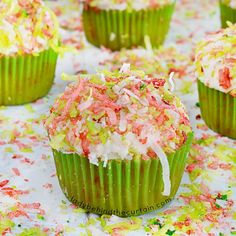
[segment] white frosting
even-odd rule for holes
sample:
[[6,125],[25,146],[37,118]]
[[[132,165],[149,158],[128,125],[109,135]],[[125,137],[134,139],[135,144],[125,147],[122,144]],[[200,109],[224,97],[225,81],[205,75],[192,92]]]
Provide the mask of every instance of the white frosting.
[[[196,52],[196,60],[197,76],[200,81],[209,87],[225,93],[229,93],[236,89],[236,52],[235,48],[236,40],[236,25],[232,25],[226,29],[209,36],[204,40],[198,44]],[[230,80],[229,85],[225,86],[223,85],[228,81],[226,80]],[[226,75],[222,76],[222,71],[226,70]]]
[[167,4],[170,4],[176,1],[172,0],[156,0],[152,1],[148,0],[129,0],[117,2],[118,1],[106,0],[94,0],[89,3],[91,6],[95,6],[101,9],[107,10],[105,9],[114,10],[126,10],[127,8],[131,8],[135,10],[140,10],[145,9],[150,7],[155,6],[161,7]]

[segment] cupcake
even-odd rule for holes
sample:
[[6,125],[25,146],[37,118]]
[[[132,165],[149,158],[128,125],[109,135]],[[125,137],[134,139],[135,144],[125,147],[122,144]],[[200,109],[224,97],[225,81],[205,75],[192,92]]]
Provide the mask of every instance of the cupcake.
[[119,50],[122,48],[130,48],[138,46],[144,46],[151,43],[152,47],[157,47],[163,43],[168,31],[175,4],[175,0],[123,0],[125,1],[115,0],[111,1],[105,0],[84,0],[83,19],[84,29],[87,40],[92,44],[99,47],[103,46],[112,50]]
[[53,83],[57,58],[57,52],[59,41],[58,31],[59,27],[55,15],[44,4],[42,0],[30,0],[26,1],[18,0],[2,0],[0,3],[0,85],[0,105],[16,105],[31,102],[47,94]]
[[230,25],[230,27],[219,31],[210,35],[204,40],[198,44],[196,51],[196,66],[198,81],[198,85],[200,105],[202,116],[209,128],[222,135],[236,139],[236,46],[236,25]]
[[227,27],[227,21],[231,22],[232,23],[236,23],[236,1],[234,0],[220,0],[220,5],[221,23],[222,27],[225,28]]
[[141,71],[131,71],[126,63],[119,73],[104,72],[100,74],[79,77],[68,86],[63,94],[55,102],[45,123],[53,153],[60,185],[67,198],[76,205],[90,212],[101,214],[113,214],[123,217],[143,214],[161,207],[172,200],[178,189],[184,171],[186,159],[189,151],[192,138],[192,133],[189,123],[189,119],[180,100],[165,88],[168,84],[161,78],[149,78]]

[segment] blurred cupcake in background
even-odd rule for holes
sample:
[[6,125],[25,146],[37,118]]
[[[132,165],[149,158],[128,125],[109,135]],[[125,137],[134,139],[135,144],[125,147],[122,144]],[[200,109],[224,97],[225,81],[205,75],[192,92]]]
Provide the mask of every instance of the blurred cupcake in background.
[[193,134],[190,127],[189,120],[184,107],[179,99],[166,89],[167,83],[165,79],[147,77],[143,71],[130,71],[129,66],[125,63],[120,72],[111,73],[106,71],[100,74],[74,77],[75,81],[68,86],[63,94],[58,98],[51,109],[50,114],[45,122],[45,126],[48,132],[57,170],[57,174],[61,188],[71,202],[87,210],[98,214],[114,214],[122,217],[143,214],[161,207],[172,200],[178,190],[183,173]]
[[49,91],[53,83],[57,59],[57,52],[59,49],[59,29],[56,17],[51,10],[47,8],[41,0],[30,0],[26,1],[20,0],[14,0],[10,1],[6,0],[2,0],[0,3],[0,105],[16,105],[31,102],[47,94]]
[[222,28],[226,28],[227,26],[227,21],[231,22],[232,23],[236,23],[236,1],[234,0],[220,0],[219,5],[220,3],[220,6],[221,22]]
[[196,65],[198,80],[199,97],[202,116],[208,126],[213,130],[225,136],[236,139],[236,46],[236,25],[231,24],[228,28],[220,30],[214,34],[209,35],[206,39],[199,43],[196,50]]
[[92,44],[98,47],[103,46],[112,50],[119,50],[122,48],[130,48],[140,46],[144,46],[151,43],[152,47],[158,47],[163,43],[168,32],[171,19],[174,10],[175,0],[126,0],[122,1],[118,0],[111,1],[103,0],[80,0],[84,3],[83,16],[83,21],[85,34],[88,41]]

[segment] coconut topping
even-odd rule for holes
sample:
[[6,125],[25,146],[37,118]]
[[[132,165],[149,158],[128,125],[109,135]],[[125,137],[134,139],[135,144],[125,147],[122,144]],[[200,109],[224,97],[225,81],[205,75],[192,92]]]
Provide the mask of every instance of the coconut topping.
[[29,54],[36,54],[44,50],[51,48],[55,50],[57,49],[59,41],[59,37],[58,32],[59,28],[56,17],[52,11],[44,5],[43,0],[1,0],[0,3],[0,56],[11,56]]
[[172,4],[176,1],[172,0],[81,0],[79,1],[87,4],[92,7],[94,7],[105,10],[124,10],[129,9],[140,10],[150,8],[160,8],[164,6],[170,4]]
[[228,28],[219,30],[219,31],[209,35],[207,38],[199,43],[196,50],[196,62],[197,76],[200,81],[209,87],[225,93],[229,93],[233,96],[236,96],[236,40],[236,25],[230,24]]

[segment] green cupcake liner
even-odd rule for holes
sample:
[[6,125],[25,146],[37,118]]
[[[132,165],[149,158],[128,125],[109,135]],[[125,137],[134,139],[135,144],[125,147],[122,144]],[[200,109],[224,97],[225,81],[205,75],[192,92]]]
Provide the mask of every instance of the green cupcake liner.
[[85,5],[83,12],[83,17],[84,29],[87,40],[92,44],[98,47],[103,46],[112,50],[119,50],[122,48],[130,48],[138,46],[145,46],[145,36],[149,36],[151,43],[153,47],[158,47],[163,43],[168,32],[171,19],[172,15],[174,11],[175,3],[168,5],[164,6],[158,9],[150,9],[137,11],[133,10],[99,10],[96,8]]
[[90,212],[98,214],[112,214],[124,217],[135,215],[140,215],[162,207],[173,199],[179,187],[184,170],[187,157],[193,137],[192,132],[183,146],[173,154],[168,155],[168,159],[170,168],[171,190],[171,194],[167,197],[162,195],[163,189],[162,167],[159,159],[141,160],[143,159],[123,160],[110,160],[105,168],[101,161],[98,166],[90,163],[88,158],[83,157],[77,154],[65,154],[59,151],[53,150],[54,158],[60,185],[67,198],[74,204]]
[[236,9],[232,8],[229,6],[225,4],[221,1],[219,1],[220,7],[221,18],[221,22],[222,28],[226,28],[228,27],[227,25],[227,21],[229,21],[233,23],[236,23]]
[[210,88],[206,86],[198,79],[198,86],[200,106],[202,117],[209,128],[216,132],[220,134],[231,138],[236,139],[236,98],[235,98],[229,94],[224,93]]
[[48,93],[52,86],[54,78],[57,60],[57,53],[50,49],[40,53],[36,56],[31,55],[11,57],[4,57],[0,58],[0,105],[18,105],[27,103],[32,102],[44,96]]

